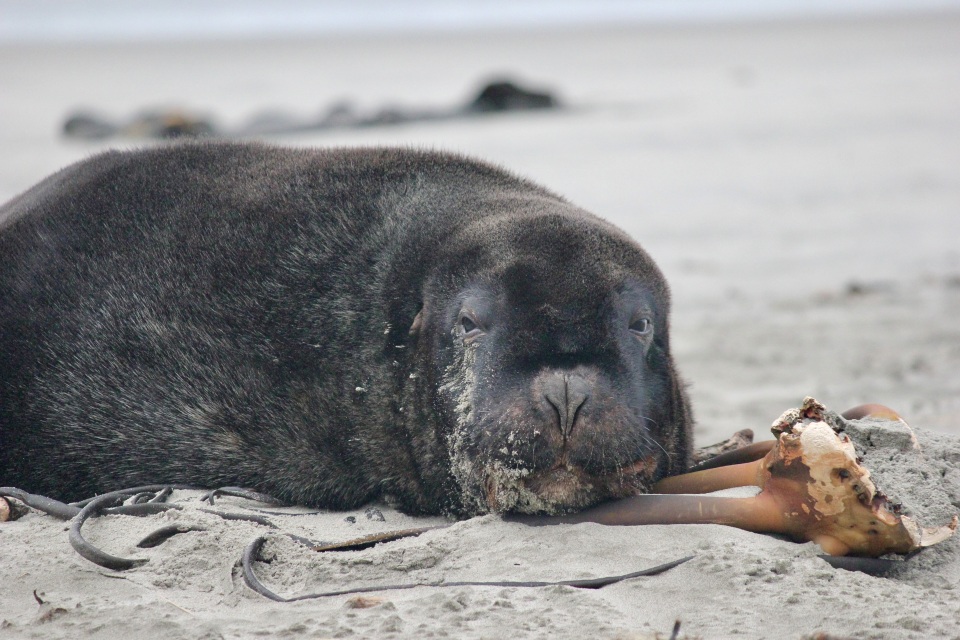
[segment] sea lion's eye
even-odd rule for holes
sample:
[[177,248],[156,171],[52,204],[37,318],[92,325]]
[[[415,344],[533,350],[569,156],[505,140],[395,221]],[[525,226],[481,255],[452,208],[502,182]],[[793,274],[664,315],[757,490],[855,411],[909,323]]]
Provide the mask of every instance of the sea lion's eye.
[[630,331],[637,335],[641,335],[641,336],[649,334],[653,328],[653,323],[648,317],[641,317],[632,321],[630,325]]
[[466,343],[471,342],[483,333],[475,316],[469,310],[462,310],[458,318],[458,327],[461,332],[461,336]]

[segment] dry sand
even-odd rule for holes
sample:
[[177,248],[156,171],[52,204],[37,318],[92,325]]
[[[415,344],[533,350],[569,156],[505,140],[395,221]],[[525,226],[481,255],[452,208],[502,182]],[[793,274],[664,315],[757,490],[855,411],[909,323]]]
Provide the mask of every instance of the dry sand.
[[[490,159],[545,184],[630,231],[653,255],[673,285],[673,345],[681,369],[690,381],[701,445],[748,426],[766,438],[769,421],[810,393],[837,410],[870,400],[892,405],[924,431],[921,439],[955,505],[960,505],[960,173],[960,15],[894,19],[678,28],[382,37],[275,42],[0,47],[0,200],[6,200],[61,166],[106,146],[61,140],[56,130],[69,109],[84,105],[120,118],[148,106],[175,104],[211,114],[223,125],[236,126],[257,111],[276,106],[308,118],[342,97],[370,110],[391,103],[413,107],[454,105],[490,74],[503,72],[556,90],[572,108],[566,111],[273,138],[287,144],[405,144],[453,149]],[[901,576],[878,578],[833,569],[818,558],[816,548],[717,526],[610,528],[592,525],[530,530],[489,517],[367,551],[317,556],[274,534],[265,551],[277,560],[257,566],[264,580],[284,595],[348,585],[443,579],[548,580],[617,574],[695,553],[697,558],[664,574],[591,591],[473,587],[386,592],[376,607],[352,610],[345,597],[288,604],[272,603],[242,587],[234,565],[245,545],[265,529],[190,512],[139,519],[112,517],[90,523],[90,537],[114,553],[151,558],[148,565],[122,573],[100,570],[69,549],[64,524],[37,514],[0,526],[0,637],[250,637],[264,635],[329,637],[614,637],[668,631],[679,617],[684,633],[709,638],[799,638],[819,630],[842,636],[889,638],[960,637],[960,538],[920,555]],[[386,522],[368,520],[363,512],[274,518],[282,531],[331,542],[370,532],[424,524],[382,507]],[[140,535],[176,520],[202,523],[207,532],[183,534],[150,551],[130,548]],[[240,511],[243,500],[223,502]]]
[[[659,631],[665,639],[677,618],[686,637],[801,638],[820,630],[840,638],[960,638],[960,536],[907,560],[893,577],[877,577],[835,569],[819,558],[820,548],[721,526],[609,527],[591,524],[531,528],[487,516],[362,551],[317,553],[282,535],[288,532],[320,542],[341,541],[372,533],[443,523],[441,519],[410,518],[378,504],[384,520],[368,517],[368,511],[294,516],[267,515],[279,529],[223,519],[197,511],[199,492],[178,492],[174,497],[186,510],[145,518],[111,516],[92,521],[85,528],[89,540],[117,556],[148,558],[149,563],[123,573],[101,569],[80,558],[69,547],[63,523],[35,513],[0,528],[4,557],[0,636],[49,638],[114,638],[131,636],[175,638],[320,637],[436,637],[469,638],[536,637],[645,638]],[[259,536],[268,536],[262,561],[254,565],[260,580],[283,597],[365,586],[464,581],[555,581],[625,574],[691,555],[695,558],[660,575],[633,579],[594,591],[558,586],[522,588],[488,586],[430,587],[369,593],[369,608],[356,608],[356,597],[342,596],[288,603],[274,603],[245,587],[237,564],[246,545]],[[924,430],[920,442],[931,455],[930,471],[960,505],[960,441]],[[182,534],[153,549],[136,549],[135,543],[150,532],[170,523],[206,529]],[[218,510],[242,514],[259,505],[228,497],[218,502]]]

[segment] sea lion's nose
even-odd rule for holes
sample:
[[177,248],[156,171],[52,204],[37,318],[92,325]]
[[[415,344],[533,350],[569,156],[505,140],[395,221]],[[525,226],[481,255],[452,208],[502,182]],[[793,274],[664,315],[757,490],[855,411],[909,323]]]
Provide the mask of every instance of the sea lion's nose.
[[557,411],[559,418],[559,426],[564,436],[569,436],[572,431],[576,418],[578,410],[589,397],[590,385],[587,380],[578,375],[558,373],[550,377],[543,386],[543,396]]

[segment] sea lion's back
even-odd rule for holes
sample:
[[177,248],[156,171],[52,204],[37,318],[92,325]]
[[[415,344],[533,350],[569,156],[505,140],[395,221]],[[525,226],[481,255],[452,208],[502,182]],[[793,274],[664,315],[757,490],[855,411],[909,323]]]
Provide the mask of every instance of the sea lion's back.
[[[253,143],[199,143],[99,155],[64,169],[4,206],[0,240],[0,482],[29,481],[32,490],[77,497],[151,478],[208,484],[248,482],[289,475],[272,452],[282,440],[293,458],[307,460],[339,478],[337,487],[302,488],[305,496],[330,495],[331,506],[365,499],[374,485],[358,462],[341,468],[351,455],[348,427],[377,416],[351,395],[356,388],[391,388],[395,357],[384,355],[386,341],[400,342],[419,304],[417,283],[449,234],[485,215],[495,215],[497,197],[546,197],[545,191],[489,165],[449,154],[399,149],[288,149]],[[302,474],[322,484],[321,471]],[[139,453],[126,459],[122,442]]]

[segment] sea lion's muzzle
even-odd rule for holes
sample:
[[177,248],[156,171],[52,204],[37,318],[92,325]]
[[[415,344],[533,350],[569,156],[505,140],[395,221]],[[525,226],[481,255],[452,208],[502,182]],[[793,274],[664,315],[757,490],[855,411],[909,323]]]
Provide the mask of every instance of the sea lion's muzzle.
[[495,512],[564,513],[590,506],[604,500],[623,497],[645,491],[656,478],[661,466],[661,451],[647,428],[648,421],[637,412],[613,380],[598,367],[584,364],[568,368],[544,367],[526,381],[527,393],[502,393],[488,395],[495,403],[479,408],[482,419],[471,432],[471,467],[481,483],[485,508]]
[[572,433],[579,409],[588,399],[593,390],[593,385],[580,375],[569,373],[556,372],[548,375],[542,386],[543,399],[555,410],[558,418],[557,424],[565,439]]

